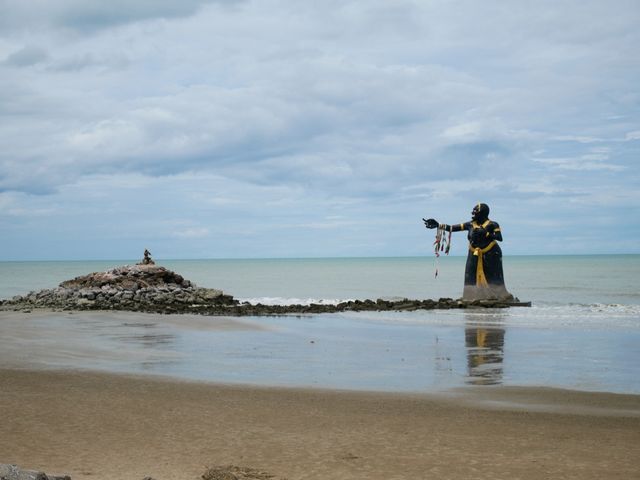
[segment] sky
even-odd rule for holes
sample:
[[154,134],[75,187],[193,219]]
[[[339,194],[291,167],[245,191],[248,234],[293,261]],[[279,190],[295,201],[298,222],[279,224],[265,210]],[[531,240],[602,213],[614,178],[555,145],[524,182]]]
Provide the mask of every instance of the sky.
[[[443,223],[466,222],[475,203],[486,202],[502,230],[504,255],[640,253],[640,2],[634,0],[497,1],[493,0],[324,0],[0,0],[0,260],[136,259],[147,247],[156,259],[382,256],[431,256],[434,231],[425,229],[420,218],[432,217]],[[464,233],[453,237],[452,255],[465,255],[468,247]]]

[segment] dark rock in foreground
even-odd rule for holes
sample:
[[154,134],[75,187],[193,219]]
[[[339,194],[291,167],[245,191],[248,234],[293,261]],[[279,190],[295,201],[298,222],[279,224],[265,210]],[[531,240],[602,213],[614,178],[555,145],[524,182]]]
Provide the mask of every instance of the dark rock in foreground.
[[71,480],[69,476],[65,475],[48,475],[40,471],[28,470],[22,469],[16,465],[0,464],[0,480]]
[[502,308],[513,306],[529,306],[530,303],[481,300],[472,302],[442,298],[438,300],[413,300],[405,299],[397,301],[378,300],[348,301],[337,304],[283,305],[271,305],[240,303],[230,295],[226,295],[220,290],[198,287],[178,274],[160,266],[139,264],[131,266],[123,266],[104,272],[93,273],[62,282],[58,288],[42,290],[0,302],[0,310],[27,310],[43,308],[61,310],[111,310],[159,313],[193,313],[207,315],[272,315],[339,312],[344,311],[410,311],[424,309],[446,309],[475,307]]
[[252,468],[230,465],[226,466],[219,466],[208,468],[202,476],[201,475],[202,480],[275,480],[275,476],[267,472]]

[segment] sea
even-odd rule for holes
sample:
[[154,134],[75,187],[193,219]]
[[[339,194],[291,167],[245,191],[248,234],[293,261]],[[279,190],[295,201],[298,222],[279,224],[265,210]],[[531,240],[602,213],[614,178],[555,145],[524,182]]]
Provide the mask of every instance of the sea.
[[[28,338],[11,335],[11,321],[0,322],[0,349],[24,352],[36,342],[67,353],[28,360],[42,368],[85,368],[115,372],[171,376],[184,379],[239,384],[405,392],[430,392],[470,386],[534,386],[586,391],[640,394],[640,255],[580,255],[571,256],[508,256],[504,258],[506,288],[522,302],[531,302],[531,307],[401,312],[347,312],[331,314],[241,318],[254,328],[224,330],[181,328],[179,323],[168,325],[151,316],[126,322],[106,314],[86,318],[61,312],[35,318]],[[459,298],[462,293],[465,257],[425,257],[156,260],[158,264],[179,273],[199,286],[220,289],[241,301],[266,304],[329,303],[359,299],[420,299]],[[0,262],[0,299],[52,287],[71,278],[136,262],[132,260],[98,261]]]

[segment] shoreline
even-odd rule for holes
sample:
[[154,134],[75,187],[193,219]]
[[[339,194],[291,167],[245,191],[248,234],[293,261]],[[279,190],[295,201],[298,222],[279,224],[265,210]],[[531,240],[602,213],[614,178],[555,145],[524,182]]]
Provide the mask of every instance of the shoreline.
[[318,395],[354,397],[376,397],[392,399],[421,400],[445,403],[462,408],[491,411],[532,412],[547,414],[567,414],[581,416],[640,418],[640,394],[581,390],[557,387],[537,386],[470,385],[423,391],[401,391],[341,388],[302,385],[258,384],[187,378],[168,374],[110,371],[87,368],[48,367],[44,366],[24,365],[18,366],[0,367],[0,376],[24,373],[28,375],[50,374],[55,377],[112,377],[125,381],[163,384],[190,387],[244,391],[261,391],[287,395]]
[[266,471],[276,479],[373,478],[541,478],[630,478],[640,470],[640,396],[515,387],[468,388],[446,395],[345,391],[297,388],[240,386],[145,376],[73,371],[0,369],[0,406],[5,418],[0,424],[0,462],[17,464],[24,468],[71,474],[71,478],[112,479],[118,478],[199,479],[207,467],[230,465]]

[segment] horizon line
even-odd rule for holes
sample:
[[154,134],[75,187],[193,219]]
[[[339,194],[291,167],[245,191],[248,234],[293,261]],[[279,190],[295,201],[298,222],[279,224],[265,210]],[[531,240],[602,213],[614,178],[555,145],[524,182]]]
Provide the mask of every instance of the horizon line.
[[[199,257],[177,258],[162,258],[154,257],[154,261],[158,262],[187,261],[238,261],[251,260],[255,261],[262,260],[324,260],[357,259],[419,259],[454,258],[466,258],[468,255],[443,255],[436,257],[433,254],[429,255],[393,255],[373,256],[369,255],[365,256],[328,256],[274,257]],[[122,258],[66,259],[0,259],[0,263],[52,262],[138,262],[141,260],[132,258],[126,259]],[[518,254],[504,255],[502,259],[516,257],[585,257],[608,256],[629,256],[640,255],[640,253],[610,253],[552,254]]]

